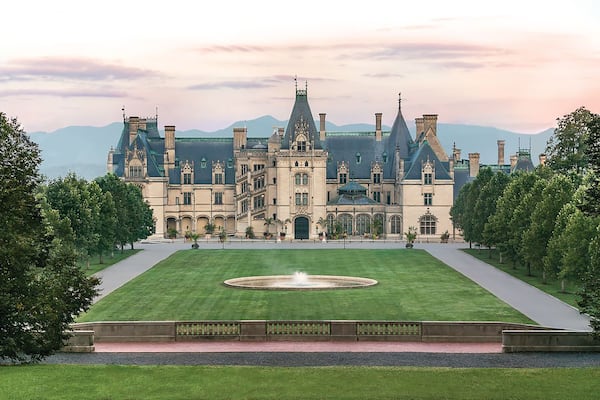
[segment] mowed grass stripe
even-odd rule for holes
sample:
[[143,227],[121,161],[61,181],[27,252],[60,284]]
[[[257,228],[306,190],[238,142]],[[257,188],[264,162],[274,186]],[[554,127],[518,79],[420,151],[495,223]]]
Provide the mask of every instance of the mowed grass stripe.
[[495,368],[471,369],[365,367],[276,368],[254,367],[158,366],[120,366],[34,365],[0,369],[0,397],[8,399],[35,399],[60,400],[79,399],[208,399],[393,399],[561,399],[597,399],[600,388],[600,368],[501,369]]
[[[325,319],[392,320],[503,321],[532,323],[527,318],[463,276],[448,267],[422,250],[328,250],[227,250],[188,250],[178,252],[103,299],[86,314],[80,317],[80,321],[155,320],[230,320],[245,319],[298,320]],[[314,275],[343,275],[367,277],[378,280],[379,284],[373,287],[360,289],[309,291],[275,291],[232,289],[223,284],[224,280],[243,276],[292,274],[295,270]]]

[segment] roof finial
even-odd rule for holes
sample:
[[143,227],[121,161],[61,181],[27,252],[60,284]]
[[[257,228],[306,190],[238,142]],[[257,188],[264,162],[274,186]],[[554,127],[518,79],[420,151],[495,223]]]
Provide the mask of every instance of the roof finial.
[[158,124],[158,105],[156,105],[155,108],[155,118]]
[[307,80],[305,80],[305,91],[307,94],[307,87],[308,83],[307,85]]
[[402,99],[401,96],[401,92],[399,92],[399,100],[398,98],[399,106],[399,110],[401,110],[401,103]]
[[295,89],[297,93],[298,86],[297,79],[297,75],[295,75],[294,77],[295,85]]
[[126,118],[125,111],[125,107],[123,104],[122,108],[122,112],[123,120],[124,122]]

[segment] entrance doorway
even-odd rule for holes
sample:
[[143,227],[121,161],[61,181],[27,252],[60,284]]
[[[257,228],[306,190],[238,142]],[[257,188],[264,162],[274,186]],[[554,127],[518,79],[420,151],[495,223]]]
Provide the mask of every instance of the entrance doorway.
[[308,218],[304,217],[297,217],[294,222],[294,235],[295,239],[309,239],[309,223]]

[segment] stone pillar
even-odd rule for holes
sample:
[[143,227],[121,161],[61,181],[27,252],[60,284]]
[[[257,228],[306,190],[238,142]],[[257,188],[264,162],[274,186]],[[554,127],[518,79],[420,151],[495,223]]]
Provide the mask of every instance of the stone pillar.
[[139,125],[139,117],[133,116],[131,118],[130,116],[128,120],[129,124],[129,144],[133,143],[137,134],[138,129]]
[[516,165],[518,160],[518,155],[514,154],[515,155],[511,155],[510,160],[511,171]]
[[422,117],[417,117],[416,119],[415,117],[416,133],[417,138],[424,130],[424,118]]
[[424,126],[423,127],[423,131],[426,132],[430,129],[431,129],[434,135],[437,136],[437,114],[424,114],[423,117]]

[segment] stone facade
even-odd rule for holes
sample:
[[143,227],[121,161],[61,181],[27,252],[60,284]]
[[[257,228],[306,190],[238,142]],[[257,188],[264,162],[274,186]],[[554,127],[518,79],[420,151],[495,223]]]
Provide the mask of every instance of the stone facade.
[[124,117],[124,128],[118,145],[108,153],[108,171],[138,185],[154,212],[156,235],[161,237],[175,231],[179,237],[190,231],[203,235],[209,222],[230,235],[244,237],[250,226],[259,238],[267,231],[273,234],[285,233],[285,239],[311,239],[320,237],[324,231],[331,237],[335,233],[346,236],[381,236],[400,239],[410,226],[416,228],[419,240],[438,240],[443,231],[453,232],[449,212],[460,186],[475,176],[479,166],[477,157],[470,155],[470,161],[459,160],[456,148],[452,157],[448,157],[437,138],[437,115],[426,114],[416,120],[416,137],[412,139],[401,111],[401,101],[391,131],[383,132],[381,126],[381,113],[375,113],[375,132],[325,132],[325,113],[320,114],[318,131],[309,105],[307,91],[296,89],[295,102],[286,128],[275,128],[271,134],[262,138],[249,137],[246,128],[234,128],[232,138],[178,138],[173,125],[165,126],[165,136],[160,137],[156,118]]

